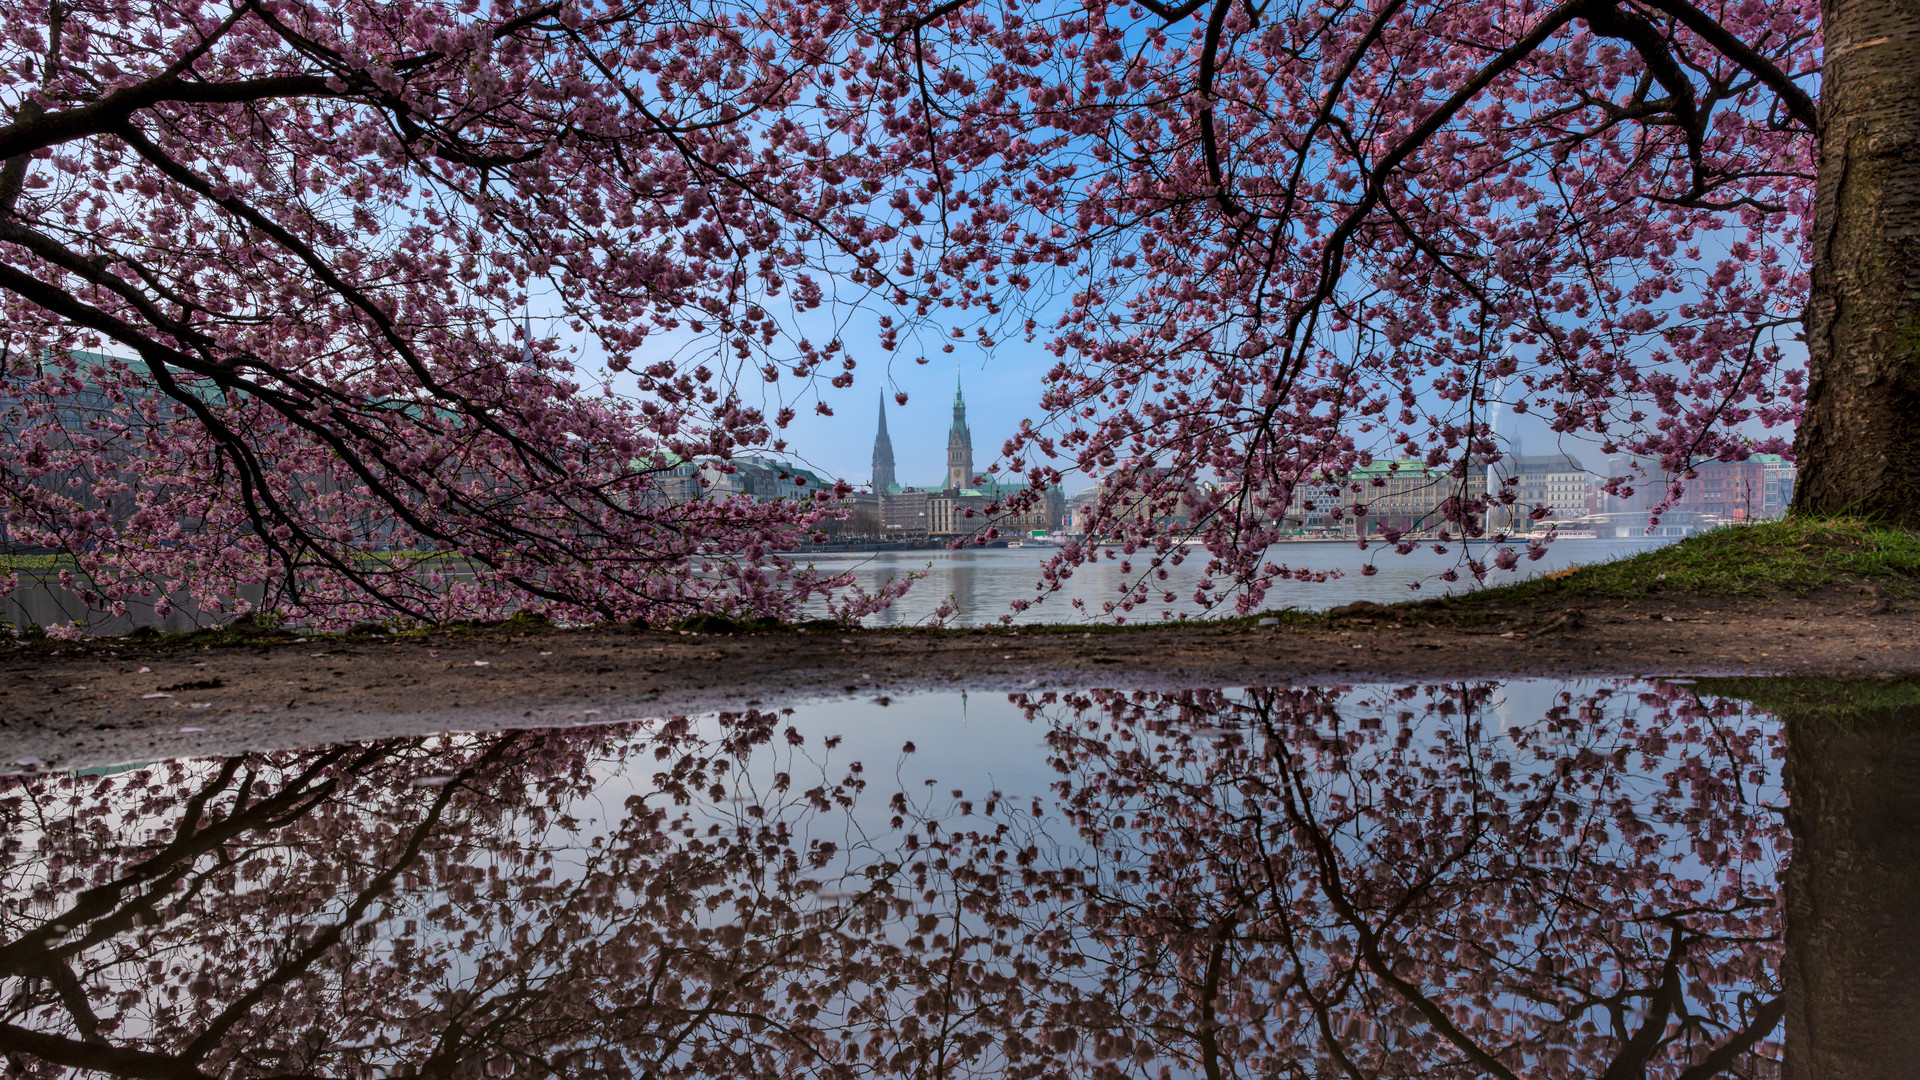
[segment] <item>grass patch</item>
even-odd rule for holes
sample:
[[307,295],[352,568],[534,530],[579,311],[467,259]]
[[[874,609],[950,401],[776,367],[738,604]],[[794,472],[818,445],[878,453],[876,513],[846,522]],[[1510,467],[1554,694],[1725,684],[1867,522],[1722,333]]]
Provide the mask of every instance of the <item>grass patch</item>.
[[[1591,599],[1629,600],[1656,596],[1771,599],[1802,597],[1821,588],[1870,586],[1884,599],[1920,598],[1920,531],[1847,519],[1823,520],[1788,519],[1719,529],[1625,559],[1575,568],[1516,584],[1385,606],[1362,601],[1319,612],[1290,608],[1247,615],[1113,622],[993,624],[970,627],[857,627],[823,619],[789,623],[716,614],[657,624],[651,629],[707,634],[753,634],[827,631],[891,636],[993,634],[1106,636],[1151,633],[1181,628],[1236,632],[1272,625],[1310,630],[1352,621],[1422,622],[1432,618],[1457,625],[1501,618],[1505,608],[1574,608]],[[466,621],[405,626],[364,623],[338,635],[291,631],[269,617],[183,633],[141,630],[122,637],[95,639],[97,643],[204,645],[258,645],[322,638],[424,637],[439,634],[552,631],[544,619],[524,614],[505,621]],[[56,560],[62,556],[13,556],[17,559]],[[650,629],[636,621],[628,629]]]
[[[471,561],[454,551],[410,550],[381,550],[353,553],[353,558],[362,566],[376,570],[389,569],[393,563],[407,561],[418,567],[457,562],[471,567]],[[79,562],[69,553],[26,553],[0,552],[0,573],[17,572],[26,575],[55,575],[61,570],[80,571]]]
[[1630,599],[1661,595],[1767,599],[1785,596],[1803,597],[1816,590],[1836,586],[1873,586],[1889,598],[1920,594],[1920,532],[1847,519],[1818,521],[1791,519],[1720,528],[1630,558],[1572,569],[1547,577],[1423,603],[1423,607],[1465,609],[1519,605],[1571,604],[1585,598]]
[[1810,677],[1784,677],[1768,678],[1732,677],[1695,680],[1694,689],[1703,696],[1741,699],[1764,711],[1801,717],[1818,716],[1841,718],[1867,711],[1920,709],[1920,677],[1906,676],[1897,678],[1850,679]]
[[42,554],[0,553],[0,573],[46,574],[53,575],[62,569],[77,569],[77,562],[70,556],[62,554]]
[[[1793,518],[1715,529],[1629,558],[1564,570],[1527,581],[1459,594],[1382,606],[1361,602],[1324,611],[1270,610],[1253,615],[1194,619],[1183,625],[1245,630],[1273,618],[1282,627],[1316,628],[1353,619],[1421,622],[1423,616],[1497,619],[1505,608],[1574,608],[1589,599],[1628,600],[1655,596],[1769,599],[1805,596],[1822,588],[1868,586],[1887,599],[1920,597],[1920,531],[1849,519],[1813,520]],[[1123,625],[1021,625],[1021,633],[1146,631],[1167,627],[1169,622],[1144,622]]]

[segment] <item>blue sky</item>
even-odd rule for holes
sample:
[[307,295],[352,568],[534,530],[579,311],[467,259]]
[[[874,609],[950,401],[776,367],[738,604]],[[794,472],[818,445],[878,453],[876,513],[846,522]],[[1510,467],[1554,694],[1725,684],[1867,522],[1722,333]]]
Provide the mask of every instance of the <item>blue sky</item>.
[[[790,379],[769,386],[751,369],[736,384],[743,398],[760,405],[770,415],[785,403],[798,414],[785,433],[790,445],[783,456],[830,476],[864,486],[869,481],[879,397],[885,393],[898,482],[911,485],[942,482],[956,375],[964,387],[977,470],[985,471],[998,458],[1001,446],[1025,418],[1039,422],[1043,375],[1058,361],[1039,340],[1027,342],[1016,335],[987,351],[962,343],[951,356],[940,353],[942,326],[923,329],[918,337],[903,336],[899,350],[890,353],[879,346],[876,314],[856,307],[833,316],[824,310],[786,315],[792,333],[820,343],[840,335],[857,364],[851,388],[834,389],[824,377],[804,386]],[[584,358],[582,374],[604,375],[602,353],[586,336],[571,332],[561,318],[539,316],[540,298],[536,293],[533,331],[536,337],[557,336]],[[684,368],[711,357],[712,339],[686,334],[658,335],[635,366],[652,361],[656,349],[677,354]],[[615,375],[610,378],[615,391],[631,394],[636,388],[631,376]],[[1071,475],[1064,487],[1071,493],[1091,485],[1089,480]],[[814,412],[815,401],[825,401],[836,415],[827,418]],[[910,397],[905,407],[894,402],[896,391]],[[1030,313],[1047,323],[1044,310]]]
[[[894,362],[890,370],[856,371],[856,385],[847,391],[826,390],[827,400],[837,413],[832,419],[804,413],[790,429],[797,454],[821,471],[857,482],[868,480],[877,416],[878,385],[885,382],[889,425],[899,482],[910,485],[943,482],[956,372],[964,388],[977,468],[983,470],[998,457],[1000,446],[1018,427],[1022,419],[1037,419],[1042,376],[1054,360],[1036,344],[1017,343],[1002,347],[991,357],[961,365],[931,361],[923,367],[910,360]],[[895,389],[909,394],[908,404],[900,407],[891,399]]]
[[[977,468],[983,471],[998,458],[1001,445],[1025,419],[1039,420],[1043,375],[1057,360],[1038,342],[1017,339],[999,344],[988,354],[966,346],[954,356],[936,356],[921,366],[909,348],[890,355],[877,346],[873,333],[842,328],[857,364],[852,388],[834,389],[824,379],[788,400],[798,415],[786,432],[790,445],[786,457],[824,474],[862,486],[869,481],[879,396],[885,394],[898,480],[904,484],[932,484],[944,479],[946,445],[956,374],[964,387]],[[1518,438],[1520,451],[1529,455],[1566,451],[1603,476],[1607,462],[1595,443],[1553,433],[1537,413],[1517,416],[1504,410],[1498,425],[1503,437]],[[771,393],[794,394],[802,388],[787,381],[774,388],[754,379],[739,386],[744,397],[769,394],[764,403],[770,413],[781,404]],[[1064,487],[1071,494],[1092,485],[1090,479],[1070,474]],[[580,346],[585,344],[552,321],[544,331],[535,319],[535,334],[559,332]],[[812,406],[822,399],[836,412],[831,418],[817,415]],[[615,389],[632,392],[631,379],[614,375]],[[897,390],[910,395],[905,407],[893,402]]]
[[[1039,422],[1043,375],[1058,361],[1045,347],[1046,330],[1065,302],[1061,293],[1041,287],[1026,294],[1033,307],[1018,314],[1035,318],[1041,328],[1036,341],[1006,333],[1007,314],[990,320],[1001,341],[989,349],[958,342],[954,354],[941,353],[949,327],[931,318],[917,332],[903,334],[898,351],[888,352],[879,345],[878,316],[889,308],[870,294],[834,299],[824,308],[780,313],[791,334],[820,343],[839,337],[856,363],[853,386],[838,390],[827,384],[833,370],[805,385],[790,379],[769,386],[751,366],[735,384],[742,396],[772,414],[785,404],[798,414],[785,433],[789,445],[783,456],[826,475],[862,486],[869,482],[878,400],[884,392],[898,481],[910,485],[939,483],[944,480],[946,443],[956,374],[965,389],[976,469],[984,473],[998,458],[1002,444],[1026,418]],[[1513,451],[1530,455],[1568,453],[1599,476],[1610,470],[1597,440],[1553,433],[1539,410],[1520,415],[1502,409],[1497,429]],[[636,365],[658,359],[655,350],[676,353],[684,368],[712,358],[713,339],[684,332],[656,337]],[[579,349],[589,371],[603,368],[594,344],[567,329],[562,319],[533,318],[535,335],[555,335]],[[1094,479],[1069,473],[1064,486],[1069,494],[1091,487]],[[1782,433],[1751,422],[1740,426],[1750,438]],[[1788,364],[1804,363],[1804,349],[1785,341]],[[612,382],[617,391],[633,392],[632,378],[614,375]],[[824,418],[813,410],[817,401],[826,401],[836,415]],[[910,396],[905,407],[893,403],[896,391]],[[971,338],[973,323],[954,323]]]

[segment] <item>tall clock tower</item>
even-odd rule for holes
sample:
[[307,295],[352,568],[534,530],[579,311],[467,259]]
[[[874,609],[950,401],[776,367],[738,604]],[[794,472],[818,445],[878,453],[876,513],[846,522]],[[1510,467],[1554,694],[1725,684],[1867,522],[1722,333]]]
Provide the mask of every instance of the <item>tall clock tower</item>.
[[947,476],[949,489],[963,489],[972,487],[974,479],[973,452],[966,417],[966,407],[957,377],[952,424],[950,428],[947,453]]

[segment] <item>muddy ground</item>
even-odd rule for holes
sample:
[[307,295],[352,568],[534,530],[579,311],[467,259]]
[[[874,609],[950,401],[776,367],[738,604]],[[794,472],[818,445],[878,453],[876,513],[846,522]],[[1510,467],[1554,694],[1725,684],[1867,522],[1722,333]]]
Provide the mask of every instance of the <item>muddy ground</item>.
[[953,631],[824,630],[723,634],[605,629],[501,628],[418,637],[327,639],[269,645],[101,642],[0,645],[0,770],[89,767],[177,756],[288,748],[340,740],[443,730],[592,723],[845,695],[873,698],[957,685],[972,691],[1240,685],[1289,681],[1427,681],[1473,677],[1752,674],[1865,675],[1920,672],[1920,605],[1868,604],[1852,592],[1771,601],[1664,598],[1590,604],[1578,610],[1370,611],[1271,626],[1189,625],[1115,632],[1108,628]]

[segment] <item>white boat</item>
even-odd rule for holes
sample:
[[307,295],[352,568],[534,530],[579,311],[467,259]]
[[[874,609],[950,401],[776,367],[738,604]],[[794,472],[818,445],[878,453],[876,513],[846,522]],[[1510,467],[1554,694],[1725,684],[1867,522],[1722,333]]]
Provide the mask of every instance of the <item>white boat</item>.
[[1528,540],[1591,540],[1600,538],[1594,529],[1588,528],[1561,528],[1532,532],[1526,535]]

